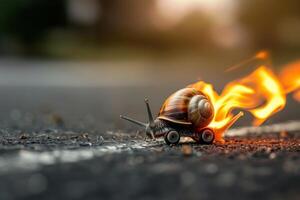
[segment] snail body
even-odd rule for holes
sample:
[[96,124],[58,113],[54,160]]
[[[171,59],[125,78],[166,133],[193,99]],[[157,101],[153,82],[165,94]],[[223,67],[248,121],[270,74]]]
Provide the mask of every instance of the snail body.
[[164,136],[165,142],[168,144],[177,144],[179,141],[181,136],[187,136],[192,138],[198,142],[207,144],[211,144],[214,139],[214,132],[207,127],[212,120],[214,116],[214,108],[208,96],[204,94],[204,93],[193,88],[184,88],[177,91],[167,98],[163,104],[159,112],[158,116],[154,121],[153,119],[148,100],[145,100],[147,108],[149,120],[149,123],[146,124],[130,118],[123,116],[120,117],[122,118],[146,128],[146,132],[147,136],[154,138]]

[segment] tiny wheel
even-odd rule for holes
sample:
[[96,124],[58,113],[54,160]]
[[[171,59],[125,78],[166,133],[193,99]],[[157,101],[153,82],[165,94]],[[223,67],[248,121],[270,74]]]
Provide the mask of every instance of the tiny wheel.
[[180,139],[180,134],[176,131],[174,130],[173,130],[169,131],[169,132],[165,134],[164,141],[165,139],[166,144],[170,145],[171,144],[178,144]]
[[214,140],[215,136],[214,132],[210,129],[205,129],[202,131],[201,132],[199,136],[199,142],[203,144],[212,144]]

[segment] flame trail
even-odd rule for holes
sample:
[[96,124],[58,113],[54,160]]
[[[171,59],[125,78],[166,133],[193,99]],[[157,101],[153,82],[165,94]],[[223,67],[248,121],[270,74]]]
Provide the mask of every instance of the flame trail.
[[279,77],[280,81],[282,84],[286,93],[289,93],[294,92],[294,93],[293,97],[298,101],[300,101],[300,60],[299,60],[284,66],[284,67],[279,74]]
[[[279,76],[275,75],[271,69],[265,65],[260,66],[246,77],[228,83],[224,88],[220,95],[214,90],[212,85],[201,81],[195,83],[188,86],[203,92],[209,96],[215,108],[214,118],[209,125],[216,133],[216,141],[223,141],[224,132],[234,124],[243,115],[243,111],[234,116],[232,110],[244,110],[249,112],[254,116],[253,125],[258,126],[271,116],[283,109],[286,103],[286,95],[289,93],[294,92],[294,98],[300,102],[300,61],[298,61],[287,65],[281,71]],[[259,52],[251,59],[268,59],[268,52]]]

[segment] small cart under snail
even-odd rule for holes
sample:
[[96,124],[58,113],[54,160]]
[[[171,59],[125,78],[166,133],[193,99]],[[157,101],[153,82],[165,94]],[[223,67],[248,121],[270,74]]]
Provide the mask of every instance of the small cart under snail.
[[125,116],[119,116],[123,119],[127,120],[140,126],[145,127],[147,136],[152,137],[150,138],[164,137],[166,144],[178,144],[181,136],[185,137],[189,137],[193,138],[197,142],[204,144],[212,144],[215,138],[215,134],[213,130],[206,126],[212,121],[214,114],[214,109],[212,104],[208,96],[197,90],[193,88],[185,88],[180,90],[179,90],[170,96],[165,102],[160,110],[158,116],[154,121],[149,104],[147,99],[145,100],[146,104],[149,121],[148,123],[144,123],[130,118]]

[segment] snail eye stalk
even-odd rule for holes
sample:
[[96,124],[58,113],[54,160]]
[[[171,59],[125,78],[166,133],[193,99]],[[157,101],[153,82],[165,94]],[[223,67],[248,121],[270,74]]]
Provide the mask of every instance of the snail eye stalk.
[[120,118],[128,121],[143,127],[146,128],[147,126],[148,125],[144,123],[137,120],[135,120],[126,116],[120,115]]
[[149,101],[146,97],[145,99],[146,107],[147,107],[147,111],[148,115],[149,123],[150,126],[154,124],[154,122],[152,114],[149,103]]
[[154,132],[154,127],[155,129],[154,125],[155,126],[152,114],[148,100],[149,99],[145,99],[146,106],[148,115],[149,122],[148,123],[144,123],[137,120],[135,120],[129,117],[120,115],[120,118],[126,120],[130,122],[138,125],[145,128],[148,133],[150,134],[153,139],[155,139]]

